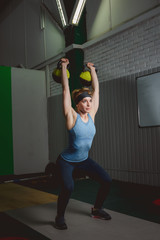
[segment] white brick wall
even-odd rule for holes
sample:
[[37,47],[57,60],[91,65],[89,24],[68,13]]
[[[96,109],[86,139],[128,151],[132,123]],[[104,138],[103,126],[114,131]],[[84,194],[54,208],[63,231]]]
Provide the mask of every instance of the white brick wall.
[[152,18],[126,30],[102,41],[95,44],[89,47],[84,50],[85,54],[85,61],[91,61],[95,63],[99,69],[98,73],[99,81],[104,81],[113,79],[128,75],[146,70],[160,66],[160,15]]
[[[85,62],[90,61],[94,62],[98,69],[98,75],[99,81],[106,81],[136,73],[140,72],[160,66],[160,15],[158,15],[142,22],[132,27],[105,39],[84,49],[85,58]],[[49,67],[50,71],[50,96],[58,95],[62,93],[61,85],[53,81],[52,76],[52,70],[56,67],[57,61],[52,63]]]

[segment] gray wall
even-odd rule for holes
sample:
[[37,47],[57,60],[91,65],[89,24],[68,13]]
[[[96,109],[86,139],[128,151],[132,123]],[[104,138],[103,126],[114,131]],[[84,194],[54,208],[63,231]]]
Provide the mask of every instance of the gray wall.
[[17,66],[22,63],[26,68],[32,68],[41,63],[47,60],[61,52],[65,48],[65,43],[63,33],[53,22],[51,17],[44,11],[40,7],[41,0],[11,0],[3,14],[4,15],[2,19],[0,17],[0,29],[1,33],[0,44],[0,50],[1,54],[0,59],[0,65],[13,66]]
[[[100,41],[85,49],[85,60],[94,62],[99,68],[98,76],[101,84],[101,109],[97,116],[97,141],[92,150],[92,154],[110,173],[114,179],[138,183],[154,185],[160,185],[160,169],[159,160],[160,154],[158,146],[160,138],[159,131],[159,127],[151,128],[139,128],[138,117],[137,92],[136,85],[136,76],[141,75],[145,75],[160,70],[160,43],[159,39],[160,31],[159,25],[160,19],[159,13],[148,19],[131,26],[127,29],[114,34],[101,41]],[[100,147],[99,141],[106,144],[106,150]]]
[[[138,76],[149,74],[153,72],[160,71],[160,43],[159,38],[160,30],[159,25],[160,15],[156,11],[156,15],[152,16],[145,20],[139,22],[117,32],[113,31],[112,35],[108,35],[103,39],[96,42],[91,42],[89,46],[84,45],[85,57],[85,61],[93,61],[98,68],[98,76],[100,84],[100,107],[96,119],[97,133],[91,151],[91,156],[107,170],[114,179],[130,182],[160,186],[160,167],[159,163],[160,153],[159,148],[160,134],[160,127],[139,128],[136,78]],[[54,113],[56,103],[61,96],[61,86],[55,83],[52,85],[52,93],[52,107],[50,104],[48,111]],[[54,146],[56,142],[57,131],[57,127],[63,125],[63,123],[49,118],[49,133],[51,125],[55,125],[52,137],[56,140],[50,139],[50,145]],[[65,140],[62,145],[59,140],[59,148],[63,148],[67,139],[66,134],[61,131],[61,139]],[[55,161],[50,154],[50,160]],[[55,84],[57,87],[55,92],[54,89]],[[62,118],[62,111],[59,117]],[[56,92],[60,95],[55,96]]]
[[45,71],[30,70],[15,68],[11,68],[12,86],[12,117],[13,139],[13,145],[14,167],[14,174],[23,174],[44,172],[45,168],[48,163],[48,146],[47,111],[47,99],[46,94],[45,75]]
[[90,40],[100,36],[109,31],[114,29],[123,24],[141,15],[149,10],[154,8],[160,4],[160,0],[98,0],[100,1],[94,0],[87,0],[86,4],[87,12],[87,30],[88,40]]
[[160,138],[160,127],[139,128],[138,119],[137,85],[136,77],[160,71],[160,67],[151,71],[147,71],[104,82],[100,84],[100,108],[96,120],[97,134],[90,154],[109,172],[112,178],[124,181],[139,183],[143,184],[158,185],[160,184],[160,165],[159,161],[160,157],[160,150],[159,146]]
[[62,104],[62,95],[56,95],[58,96],[48,98],[48,122],[49,142],[49,160],[52,162],[56,162],[56,160],[58,156],[67,145],[68,139],[67,132],[65,124],[65,120],[63,115]]
[[[156,127],[140,128],[138,122],[137,84],[136,79],[137,77],[160,71],[160,67],[152,70],[142,72],[100,83],[100,107],[96,117],[96,121],[95,121],[97,132],[90,152],[90,156],[107,170],[113,179],[129,182],[160,186],[160,165],[159,161],[160,157],[160,150],[159,146],[160,138],[160,127]],[[58,155],[67,144],[67,132],[66,132],[64,119],[62,111],[62,95],[58,95],[48,99],[49,125],[49,144],[50,160],[55,162]]]

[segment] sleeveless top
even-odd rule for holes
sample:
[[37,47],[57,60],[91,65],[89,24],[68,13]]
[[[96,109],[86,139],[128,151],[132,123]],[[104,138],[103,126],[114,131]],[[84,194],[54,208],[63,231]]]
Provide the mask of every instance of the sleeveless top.
[[95,125],[89,113],[88,116],[88,122],[83,122],[79,114],[77,112],[77,117],[76,122],[74,126],[71,130],[68,130],[69,136],[69,146],[60,154],[63,159],[69,162],[80,162],[85,160],[88,158],[88,154],[91,147],[94,136],[96,132]]

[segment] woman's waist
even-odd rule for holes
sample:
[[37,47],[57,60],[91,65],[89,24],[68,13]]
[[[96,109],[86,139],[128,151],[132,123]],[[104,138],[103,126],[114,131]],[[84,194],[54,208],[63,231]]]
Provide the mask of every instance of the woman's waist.
[[84,150],[80,149],[75,149],[67,148],[69,149],[65,149],[61,154],[61,155],[65,160],[73,162],[78,162],[86,160],[88,158],[88,154],[89,150],[88,149],[86,150],[82,149]]

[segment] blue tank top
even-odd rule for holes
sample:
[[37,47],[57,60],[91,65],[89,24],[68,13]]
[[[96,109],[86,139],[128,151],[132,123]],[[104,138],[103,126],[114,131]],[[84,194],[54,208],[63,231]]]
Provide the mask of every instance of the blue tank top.
[[69,144],[68,148],[64,150],[61,154],[62,158],[67,161],[72,162],[80,162],[85,160],[88,158],[88,154],[91,147],[94,136],[96,132],[95,125],[89,113],[88,116],[88,121],[87,123],[83,122],[79,114],[77,112],[77,117],[76,122],[74,126],[71,130],[68,130],[69,134]]

